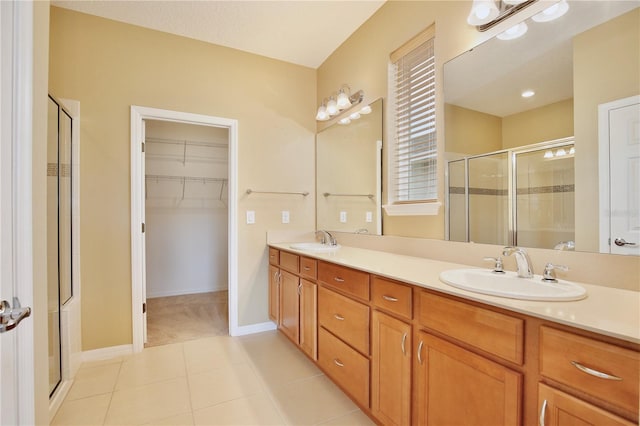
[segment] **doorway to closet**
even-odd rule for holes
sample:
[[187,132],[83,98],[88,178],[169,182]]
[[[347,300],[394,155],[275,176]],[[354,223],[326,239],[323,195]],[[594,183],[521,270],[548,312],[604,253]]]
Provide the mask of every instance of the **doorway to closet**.
[[150,119],[144,121],[145,163],[145,237],[146,301],[147,321],[145,347],[185,341],[203,337],[228,334],[228,221],[229,128]]

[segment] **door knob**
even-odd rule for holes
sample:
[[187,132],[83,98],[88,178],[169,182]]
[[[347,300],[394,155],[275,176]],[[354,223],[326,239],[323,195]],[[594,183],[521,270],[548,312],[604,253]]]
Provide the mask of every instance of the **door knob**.
[[631,242],[627,242],[622,238],[616,238],[614,241],[614,243],[618,246],[622,247],[623,246],[635,246],[638,244]]
[[4,333],[13,329],[25,318],[31,315],[31,308],[27,307],[21,307],[18,298],[13,297],[14,306],[12,309],[9,302],[5,300],[0,301],[0,333]]

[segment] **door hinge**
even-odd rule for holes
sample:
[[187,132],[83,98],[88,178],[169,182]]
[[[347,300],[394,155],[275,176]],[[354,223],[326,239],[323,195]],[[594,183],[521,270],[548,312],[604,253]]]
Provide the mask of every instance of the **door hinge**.
[[143,302],[142,308],[142,312],[144,315],[147,311],[147,307],[146,302]]
[[141,225],[141,229],[142,233],[145,233],[145,223],[142,223]]
[[143,142],[141,144],[143,154],[145,151],[145,143]]

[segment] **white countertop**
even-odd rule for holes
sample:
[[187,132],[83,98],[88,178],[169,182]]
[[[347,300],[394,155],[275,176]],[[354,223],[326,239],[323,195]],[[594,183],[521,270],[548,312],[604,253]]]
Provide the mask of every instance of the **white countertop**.
[[269,243],[271,247],[296,253],[308,257],[331,262],[429,289],[536,317],[636,343],[640,343],[640,293],[633,291],[579,283],[587,290],[588,298],[578,301],[564,302],[519,300],[479,294],[456,288],[439,281],[439,273],[449,269],[470,268],[465,265],[371,250],[343,246],[336,251],[324,253],[292,249],[289,243]]

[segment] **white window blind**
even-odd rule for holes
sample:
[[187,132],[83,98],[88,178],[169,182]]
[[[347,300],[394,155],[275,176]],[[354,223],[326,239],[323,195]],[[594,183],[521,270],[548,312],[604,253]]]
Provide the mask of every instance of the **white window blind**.
[[437,200],[437,146],[435,112],[435,75],[434,30],[432,26],[391,55],[392,85],[394,103],[395,127],[395,143],[394,170],[395,202],[419,202]]

